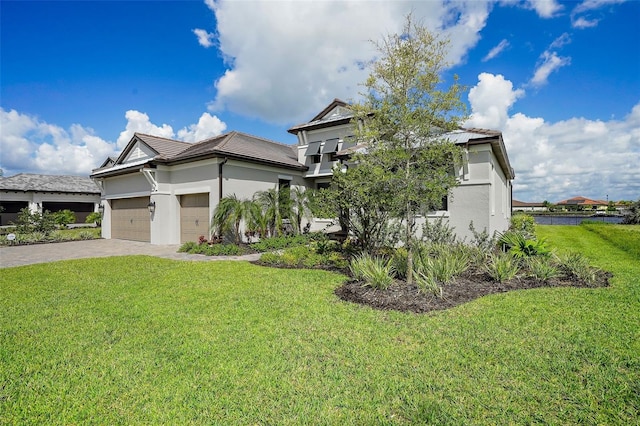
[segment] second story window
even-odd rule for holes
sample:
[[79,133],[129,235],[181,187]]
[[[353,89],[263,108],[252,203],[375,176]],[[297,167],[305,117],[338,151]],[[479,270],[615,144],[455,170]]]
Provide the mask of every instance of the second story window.
[[321,163],[322,157],[322,155],[321,154],[317,154],[312,156],[312,162],[315,164]]

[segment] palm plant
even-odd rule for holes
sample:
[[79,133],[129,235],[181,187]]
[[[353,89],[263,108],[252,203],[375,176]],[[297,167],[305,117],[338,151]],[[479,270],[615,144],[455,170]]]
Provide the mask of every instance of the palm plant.
[[293,216],[294,220],[294,226],[297,233],[302,233],[302,222],[303,218],[310,219],[311,217],[311,212],[308,194],[305,190],[300,187],[294,187],[291,192]]
[[283,223],[283,218],[291,216],[291,203],[284,202],[288,197],[289,191],[286,187],[279,190],[275,188],[271,188],[265,191],[259,191],[254,196],[254,201],[259,204],[269,223],[270,234],[273,236],[279,236]]
[[214,211],[212,223],[212,232],[221,236],[231,231],[235,236],[236,244],[240,244],[242,240],[240,229],[241,224],[244,219],[247,228],[253,228],[252,218],[253,204],[251,200],[244,200],[240,199],[234,194],[222,198]]

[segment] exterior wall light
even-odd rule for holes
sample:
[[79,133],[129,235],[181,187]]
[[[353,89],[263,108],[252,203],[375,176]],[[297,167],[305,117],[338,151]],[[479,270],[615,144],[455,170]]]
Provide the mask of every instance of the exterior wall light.
[[154,214],[156,205],[155,202],[156,201],[150,201],[148,205],[147,206],[150,214]]
[[100,215],[103,215],[104,213],[105,208],[103,204],[101,202],[98,207],[98,213],[99,211]]

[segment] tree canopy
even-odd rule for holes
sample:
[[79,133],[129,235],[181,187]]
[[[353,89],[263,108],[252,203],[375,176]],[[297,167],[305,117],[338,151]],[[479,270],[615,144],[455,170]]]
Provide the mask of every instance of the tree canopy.
[[[413,21],[412,16],[408,15],[401,34],[388,35],[378,42],[373,42],[379,56],[371,65],[371,73],[364,84],[363,101],[352,106],[357,141],[366,147],[352,156],[351,161],[354,166],[344,171],[336,170],[331,190],[338,201],[348,207],[351,225],[367,216],[378,215],[370,225],[375,232],[376,221],[389,217],[401,219],[404,227],[403,241],[409,253],[409,267],[412,261],[412,247],[416,215],[439,209],[443,199],[457,183],[455,168],[462,160],[461,149],[446,138],[446,133],[458,129],[465,118],[465,107],[460,97],[464,90],[455,75],[448,86],[442,77],[449,65],[446,61],[449,41]],[[412,280],[410,267],[408,281]]]

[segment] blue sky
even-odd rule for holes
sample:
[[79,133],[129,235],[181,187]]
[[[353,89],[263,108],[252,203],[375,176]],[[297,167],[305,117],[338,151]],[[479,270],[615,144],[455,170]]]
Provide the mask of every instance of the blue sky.
[[469,107],[469,126],[501,130],[515,171],[514,198],[526,201],[557,201],[577,195],[600,199],[639,199],[640,191],[640,2],[611,0],[462,2],[302,1],[171,1],[47,2],[0,1],[0,114],[0,165],[6,177],[21,172],[87,175],[109,155],[116,155],[137,131],[194,142],[234,129],[289,144],[296,141],[285,129],[310,119],[335,98],[358,101],[358,85],[368,74],[360,65],[375,56],[369,41],[399,31],[408,11],[430,28],[449,38],[451,69],[469,89],[463,97]]

